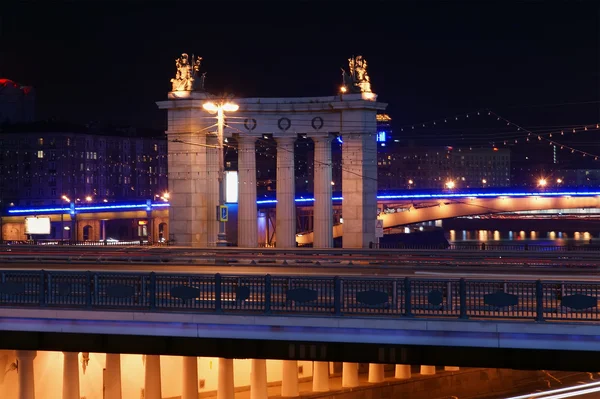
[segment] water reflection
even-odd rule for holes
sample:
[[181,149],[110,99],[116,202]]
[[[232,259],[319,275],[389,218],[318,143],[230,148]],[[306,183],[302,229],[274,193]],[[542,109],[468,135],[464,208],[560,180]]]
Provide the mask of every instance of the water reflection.
[[519,241],[533,242],[540,245],[565,245],[570,242],[577,243],[588,243],[598,239],[599,243],[600,233],[582,232],[576,232],[572,233],[572,238],[567,232],[553,231],[531,231],[527,233],[526,231],[502,231],[496,230],[492,231],[484,230],[448,230],[447,235],[449,242],[494,242],[498,244]]

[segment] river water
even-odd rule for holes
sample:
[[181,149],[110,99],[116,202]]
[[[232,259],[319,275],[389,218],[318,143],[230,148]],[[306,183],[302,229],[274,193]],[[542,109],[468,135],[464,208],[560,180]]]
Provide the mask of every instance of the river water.
[[484,243],[495,245],[525,244],[540,245],[554,245],[559,246],[587,244],[591,242],[600,244],[600,232],[596,231],[578,231],[572,232],[550,231],[528,231],[524,230],[518,231],[482,230],[469,230],[445,229],[445,235],[450,243]]

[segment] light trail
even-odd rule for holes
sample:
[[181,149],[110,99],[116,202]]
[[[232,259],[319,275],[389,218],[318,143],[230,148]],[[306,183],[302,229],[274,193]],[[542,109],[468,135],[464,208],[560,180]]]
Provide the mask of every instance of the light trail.
[[563,388],[542,392],[533,393],[529,394],[505,398],[506,399],[533,399],[537,398],[544,399],[561,399],[573,397],[580,396],[592,393],[600,392],[600,382],[595,382],[569,387]]

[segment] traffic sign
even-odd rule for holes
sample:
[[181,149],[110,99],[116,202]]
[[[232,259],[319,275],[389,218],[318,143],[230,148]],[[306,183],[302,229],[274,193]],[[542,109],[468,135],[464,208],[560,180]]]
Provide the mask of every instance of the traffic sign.
[[219,222],[227,222],[228,220],[228,207],[225,205],[221,205],[217,207],[217,211],[218,217]]
[[381,238],[384,236],[383,227],[383,219],[376,219],[375,224],[375,237],[377,238]]

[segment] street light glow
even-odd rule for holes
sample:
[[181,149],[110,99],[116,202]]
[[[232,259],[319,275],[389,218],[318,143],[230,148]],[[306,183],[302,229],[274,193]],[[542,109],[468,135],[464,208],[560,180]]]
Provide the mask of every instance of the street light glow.
[[455,182],[451,180],[449,181],[447,181],[446,184],[445,184],[448,189],[452,189],[455,188]]
[[539,178],[538,185],[541,187],[543,187],[547,185],[547,182],[545,178],[541,178],[540,180]]
[[85,200],[88,202],[91,202],[92,201],[92,197],[90,196],[86,196]]
[[560,178],[559,178],[555,181],[559,184],[561,184],[562,183],[562,179]]
[[222,109],[226,112],[234,112],[238,111],[239,107],[239,105],[232,103],[226,103],[222,105]]
[[211,102],[208,102],[203,104],[203,108],[208,111],[213,113],[218,111],[218,107],[215,103]]

